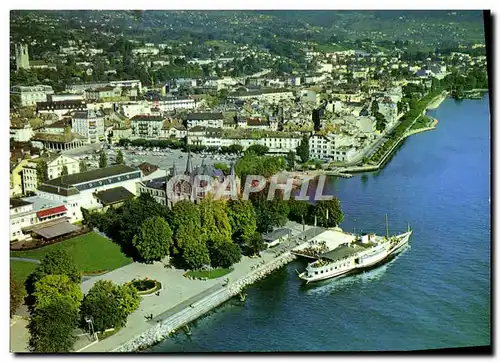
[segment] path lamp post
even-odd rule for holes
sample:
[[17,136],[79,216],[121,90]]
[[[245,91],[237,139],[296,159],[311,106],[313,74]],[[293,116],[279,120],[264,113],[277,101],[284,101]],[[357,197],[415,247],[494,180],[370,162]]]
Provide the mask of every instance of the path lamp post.
[[85,316],[84,318],[86,323],[88,324],[89,328],[89,333],[93,339],[97,340],[97,337],[95,331],[94,332],[93,317],[91,316]]

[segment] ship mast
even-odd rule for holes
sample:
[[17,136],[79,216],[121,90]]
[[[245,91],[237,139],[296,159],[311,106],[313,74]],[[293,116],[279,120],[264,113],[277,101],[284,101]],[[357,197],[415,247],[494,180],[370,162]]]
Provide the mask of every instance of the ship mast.
[[389,238],[389,229],[388,220],[388,216],[386,212],[386,237]]

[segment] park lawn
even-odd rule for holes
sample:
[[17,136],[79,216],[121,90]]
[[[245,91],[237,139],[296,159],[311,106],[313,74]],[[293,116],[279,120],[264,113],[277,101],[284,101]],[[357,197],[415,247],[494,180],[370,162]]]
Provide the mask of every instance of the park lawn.
[[94,232],[91,232],[86,234],[51,245],[34,250],[24,251],[12,251],[10,256],[38,259],[42,259],[44,255],[53,250],[65,249],[71,255],[78,269],[84,273],[95,273],[113,270],[131,263],[132,259],[125,256],[121,251],[119,246],[108,239]]
[[17,286],[23,290],[23,295],[27,295],[25,288],[25,282],[28,277],[34,270],[38,264],[23,261],[11,260],[10,263],[10,268],[12,271],[12,277],[15,282]]
[[214,269],[210,271],[189,271],[184,275],[186,276],[190,276],[194,278],[202,278],[213,279],[221,277],[233,271],[234,270],[231,266],[231,268],[220,268]]

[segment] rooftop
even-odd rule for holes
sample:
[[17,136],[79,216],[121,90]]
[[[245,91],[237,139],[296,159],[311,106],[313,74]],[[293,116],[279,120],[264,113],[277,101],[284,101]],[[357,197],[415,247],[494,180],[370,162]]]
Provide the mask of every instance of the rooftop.
[[222,113],[216,113],[205,112],[201,113],[191,113],[187,114],[185,119],[188,120],[216,120],[223,119],[223,117]]
[[24,206],[31,204],[32,203],[21,199],[16,199],[10,198],[10,209],[16,208]]
[[289,234],[291,230],[288,228],[280,228],[282,229],[278,229],[271,232],[263,235],[263,239],[266,241],[273,241],[285,236],[289,235]]
[[163,122],[165,118],[161,116],[151,115],[137,115],[133,117],[132,116],[131,121],[144,121],[159,122]]
[[129,166],[123,165],[114,165],[105,168],[101,168],[59,177],[51,180],[45,181],[43,185],[46,185],[54,187],[65,187],[67,188],[79,184],[89,182],[95,180],[102,179],[132,172],[137,171],[137,169]]
[[140,164],[136,167],[139,168],[141,170],[144,176],[147,176],[159,169],[159,167],[155,165],[145,162]]
[[134,197],[134,194],[122,186],[112,188],[102,191],[95,193],[96,198],[105,206],[110,205],[130,199]]
[[30,196],[32,197],[27,197],[23,198],[24,201],[33,204],[33,212],[37,212],[45,209],[52,208],[63,205],[63,203],[61,202],[43,198],[39,196]]

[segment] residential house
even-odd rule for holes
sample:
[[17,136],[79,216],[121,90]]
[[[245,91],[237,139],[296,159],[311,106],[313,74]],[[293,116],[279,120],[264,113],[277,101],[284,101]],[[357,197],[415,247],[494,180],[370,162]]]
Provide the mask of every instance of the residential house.
[[141,138],[157,138],[159,137],[165,121],[165,117],[154,115],[137,115],[131,118],[132,137]]

